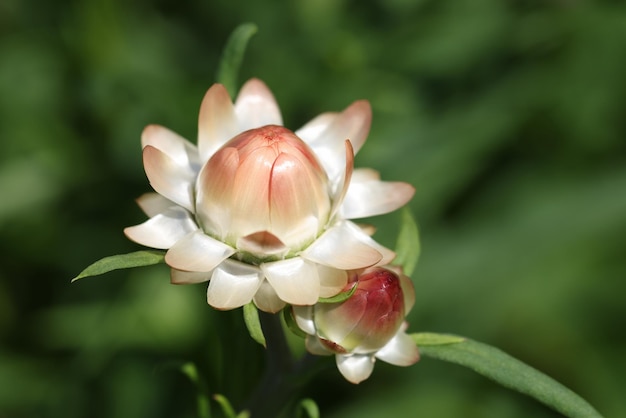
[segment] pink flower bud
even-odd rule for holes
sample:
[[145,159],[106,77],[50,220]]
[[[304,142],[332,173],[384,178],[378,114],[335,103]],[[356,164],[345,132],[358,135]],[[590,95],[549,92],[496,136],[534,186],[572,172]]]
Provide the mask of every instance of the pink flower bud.
[[197,184],[196,215],[205,232],[228,244],[253,254],[268,254],[300,250],[318,237],[329,219],[331,205],[327,175],[311,149],[291,131],[281,126],[270,125],[242,132],[222,146],[206,163],[199,174]]
[[314,308],[314,320],[318,335],[325,346],[332,351],[343,354],[348,353],[368,353],[376,351],[385,346],[396,334],[404,321],[406,309],[403,290],[413,292],[413,288],[404,290],[398,275],[385,268],[376,267],[367,269],[361,274],[353,279],[357,282],[348,283],[348,288],[356,284],[357,288],[353,295],[347,300],[341,303],[327,304],[317,304]]

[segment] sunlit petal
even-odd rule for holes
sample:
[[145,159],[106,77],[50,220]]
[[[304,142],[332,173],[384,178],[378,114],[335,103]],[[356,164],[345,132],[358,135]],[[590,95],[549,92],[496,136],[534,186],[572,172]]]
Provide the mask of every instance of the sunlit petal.
[[207,161],[214,152],[230,139],[241,132],[238,127],[235,111],[229,94],[224,86],[220,84],[214,84],[206,93],[202,102],[200,110],[198,126],[198,147],[201,161]]
[[357,384],[367,379],[371,374],[374,368],[375,358],[371,355],[338,355],[336,357],[337,366],[342,375],[350,382]]
[[299,328],[306,333],[311,335],[315,335],[316,329],[313,319],[313,308],[310,306],[293,306],[292,309],[294,318]]
[[324,167],[331,181],[339,177],[345,169],[345,164],[343,148],[344,140],[349,139],[354,149],[354,155],[358,152],[365,141],[369,132],[372,118],[371,107],[367,101],[362,100],[355,102],[334,118],[327,128],[315,138],[307,141],[318,156]]
[[189,212],[178,206],[173,206],[147,220],[143,223],[138,225],[125,228],[124,232],[127,237],[133,241],[149,247],[161,249],[167,249],[171,247],[186,235],[198,229]]
[[410,184],[402,182],[387,182],[371,180],[362,182],[353,180],[350,184],[340,209],[342,217],[349,219],[368,217],[387,213],[395,210],[406,204],[410,200],[414,194],[415,190]]
[[180,165],[166,154],[153,146],[149,145],[143,149],[143,159],[145,171],[151,185],[159,194],[193,212],[194,208],[193,188],[196,175],[188,166]]
[[178,134],[160,125],[147,125],[143,131],[141,137],[142,149],[149,145],[158,149],[166,154],[178,164],[182,166],[189,166],[193,171],[197,172],[200,167],[200,161],[197,147]]
[[339,114],[335,112],[327,112],[319,115],[307,123],[295,132],[296,135],[308,143],[313,142],[317,139]]
[[346,286],[348,279],[348,273],[344,270],[338,269],[331,267],[318,264],[317,266],[320,283],[320,297],[332,297],[339,293]]
[[207,292],[207,301],[209,305],[222,310],[238,308],[250,302],[261,285],[263,278],[259,270],[249,265],[231,260],[227,260],[221,264],[214,270],[210,280]]
[[299,257],[295,257],[289,259],[273,262],[261,264],[261,268],[267,279],[281,299],[289,304],[298,305],[309,305],[314,304],[318,300],[320,292],[320,282],[315,265]]
[[259,79],[253,78],[246,82],[242,87],[239,93],[234,106],[238,121],[240,131],[242,131],[267,125],[282,125],[282,117],[278,106],[273,95],[267,86]]
[[391,364],[399,366],[408,366],[416,363],[420,358],[417,346],[411,337],[404,332],[404,328],[401,328],[395,336],[381,349],[376,354],[377,358]]
[[262,284],[257,291],[253,299],[254,303],[260,310],[271,313],[276,313],[283,309],[286,305],[286,303],[280,299],[271,285],[267,280],[263,280]]
[[179,270],[171,268],[170,271],[171,284],[193,284],[205,282],[209,280],[211,276],[211,272],[192,272]]
[[355,225],[349,222],[341,222],[341,223],[329,229],[323,234],[301,254],[302,257],[317,263],[345,270],[355,269],[367,267],[375,264],[379,262],[383,259],[383,255],[376,249],[372,245],[373,240],[364,233]]
[[157,193],[153,192],[148,192],[150,193],[145,193],[135,200],[138,205],[147,216],[152,217],[158,214],[163,212],[167,209],[173,206],[177,206],[175,203]]
[[181,238],[175,245],[170,248],[165,257],[166,263],[171,267],[180,270],[202,272],[208,272],[212,270],[220,264],[224,260],[233,254],[236,251],[231,247],[205,234],[201,230],[197,230]]

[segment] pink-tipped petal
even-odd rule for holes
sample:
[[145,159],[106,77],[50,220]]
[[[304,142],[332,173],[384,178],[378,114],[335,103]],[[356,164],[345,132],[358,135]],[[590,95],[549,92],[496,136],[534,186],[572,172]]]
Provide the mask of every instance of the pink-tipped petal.
[[351,183],[351,179],[354,167],[354,152],[351,144],[349,140],[345,140],[345,150],[344,171],[343,176],[340,177],[338,183],[333,184],[334,189],[332,192],[332,196],[333,206],[331,212],[331,219],[342,206],[343,201]]
[[230,97],[225,87],[220,84],[214,84],[205,95],[200,108],[198,131],[198,147],[201,161],[204,162],[208,160],[212,154],[231,138],[240,132],[238,126],[234,108]]
[[177,206],[175,203],[157,193],[153,192],[148,192],[150,193],[145,193],[135,200],[136,202],[141,209],[147,216],[152,217],[158,214],[163,212],[167,209],[173,206]]
[[141,137],[142,149],[149,145],[154,147],[165,153],[177,163],[182,166],[188,166],[194,171],[198,171],[200,167],[200,162],[197,147],[178,134],[160,125],[148,125],[143,131]]
[[381,349],[375,355],[378,359],[397,366],[409,366],[416,363],[420,358],[417,346],[413,339],[404,332],[405,327],[402,327],[394,337]]
[[369,102],[362,100],[355,102],[334,118],[327,128],[316,138],[306,142],[311,146],[322,163],[331,181],[336,179],[341,176],[345,166],[345,162],[342,150],[343,144],[346,139],[350,140],[356,154],[364,143],[370,130],[372,114]]
[[282,125],[282,117],[279,108],[273,95],[267,86],[259,79],[253,78],[246,82],[242,87],[239,93],[234,106],[240,130],[242,131],[267,125]]
[[406,204],[412,197],[415,191],[414,187],[407,183],[401,182],[386,182],[373,180],[360,182],[353,179],[349,186],[341,207],[341,213],[342,217],[349,219],[369,217],[391,212]]
[[266,279],[264,280],[254,296],[253,300],[258,309],[266,312],[273,313],[277,313],[285,307],[286,303],[280,299],[273,288]]
[[311,305],[317,302],[320,292],[320,282],[315,265],[299,257],[295,257],[289,259],[266,263],[261,264],[261,268],[266,278],[272,286],[280,299],[290,304],[297,305]]
[[183,271],[174,269],[170,269],[170,278],[172,284],[195,284],[205,282],[209,280],[211,276],[211,272],[195,272]]
[[207,300],[208,304],[218,309],[224,310],[237,308],[249,303],[261,285],[263,278],[258,269],[243,263],[231,260],[227,260],[221,264],[214,270],[210,280],[207,292]]
[[320,278],[320,297],[331,297],[336,295],[342,291],[346,285],[348,280],[348,275],[346,271],[319,264],[317,265],[319,280]]
[[316,335],[316,328],[313,319],[313,310],[312,306],[293,306],[292,308],[295,321],[299,328],[306,333],[312,335]]
[[338,369],[345,378],[352,383],[357,384],[367,379],[371,374],[374,368],[375,358],[371,355],[361,355],[357,354],[351,355],[338,355],[335,356]]
[[[301,254],[302,257],[314,262],[340,269],[348,270],[368,267],[377,264],[383,259],[383,255],[373,246],[374,241],[364,233],[355,225],[349,222],[341,222],[324,233]],[[377,243],[376,246],[381,247]]]
[[153,146],[149,145],[143,149],[143,156],[144,168],[151,185],[158,193],[194,213],[193,190],[196,175],[189,167],[180,165],[166,154]]
[[339,114],[335,112],[327,112],[319,115],[307,123],[294,133],[303,140],[308,143],[313,142],[317,139]]
[[174,206],[138,225],[125,228],[124,232],[127,237],[133,241],[149,247],[161,249],[167,249],[173,246],[186,235],[198,229],[189,212],[178,206]]
[[169,249],[165,256],[166,263],[171,267],[179,270],[201,272],[207,272],[211,271],[215,268],[223,261],[236,252],[233,248],[205,234],[201,230],[197,230],[181,238],[176,244]]

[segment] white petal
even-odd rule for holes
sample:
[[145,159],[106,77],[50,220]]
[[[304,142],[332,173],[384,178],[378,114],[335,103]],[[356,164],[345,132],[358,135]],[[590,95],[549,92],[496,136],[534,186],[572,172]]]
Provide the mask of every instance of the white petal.
[[306,141],[311,146],[326,170],[329,177],[332,181],[338,178],[341,174],[345,167],[345,162],[343,156],[344,140],[350,140],[356,154],[365,141],[370,129],[372,115],[370,104],[366,101],[362,100],[355,102],[334,118],[327,128],[322,131],[317,137]]
[[356,181],[360,182],[374,180],[380,180],[380,176],[379,172],[373,169],[369,168],[358,168],[353,171],[352,181]]
[[315,336],[311,335],[307,335],[305,342],[306,348],[309,353],[316,355],[324,355],[328,356],[333,354],[333,352],[329,350],[321,343],[319,338]]
[[239,129],[243,131],[267,125],[282,125],[283,122],[279,108],[274,97],[268,87],[260,80],[253,78],[246,82],[242,87],[239,93],[234,106],[239,124]]
[[342,355],[338,354],[336,357],[337,366],[342,375],[350,382],[357,384],[366,379],[370,376],[374,368],[375,358],[371,355],[362,355],[358,354],[352,355]]
[[230,139],[240,132],[237,124],[237,120],[231,99],[225,87],[220,84],[214,84],[206,93],[202,102],[200,110],[198,130],[198,147],[201,161],[206,162],[214,152]]
[[400,279],[400,284],[403,292],[404,298],[405,311],[405,315],[408,314],[414,305],[415,301],[415,291],[413,283],[411,279],[403,273],[399,273],[398,275]]
[[376,353],[377,358],[388,363],[398,366],[408,366],[416,363],[419,359],[419,354],[417,346],[413,339],[404,332],[404,326],[398,332],[385,346]]
[[391,212],[406,204],[412,197],[415,191],[414,187],[407,183],[401,182],[386,182],[373,180],[365,181],[359,181],[354,178],[350,184],[342,204],[340,212],[343,218],[352,219],[373,216]]
[[196,175],[188,166],[180,165],[166,154],[153,146],[149,145],[143,149],[143,156],[144,168],[151,185],[159,194],[193,212],[194,210],[193,188],[195,183]]
[[280,299],[272,287],[267,280],[263,280],[263,281],[260,287],[257,291],[253,299],[254,303],[260,310],[271,313],[277,313],[286,306],[285,302]]
[[341,292],[346,285],[348,280],[348,275],[346,271],[323,265],[317,263],[318,274],[320,281],[321,288],[320,289],[320,297],[331,297],[336,295]]
[[163,212],[167,209],[173,206],[177,206],[175,203],[157,193],[151,192],[142,195],[135,200],[138,205],[147,216],[152,217],[158,214]]
[[177,270],[172,268],[170,271],[171,284],[193,284],[205,282],[209,280],[211,276],[211,272],[193,272]]
[[224,260],[233,254],[236,251],[231,247],[205,234],[201,230],[197,230],[181,238],[176,244],[169,249],[165,256],[165,261],[169,266],[179,270],[202,272],[208,272],[212,270],[220,264]]
[[160,125],[148,125],[143,131],[141,137],[142,149],[149,145],[154,147],[165,153],[177,163],[182,166],[189,166],[193,171],[197,172],[201,166],[197,147],[178,134]]
[[320,282],[315,265],[299,257],[295,257],[289,259],[268,263],[264,263],[260,266],[266,277],[276,292],[280,299],[290,304],[297,305],[311,305],[317,302],[320,292]]
[[332,189],[331,193],[331,197],[333,204],[331,211],[331,219],[342,206],[343,201],[351,183],[351,178],[354,167],[354,152],[351,144],[349,140],[345,140],[345,149],[344,170],[343,175],[337,178],[335,182],[331,185]]
[[135,242],[149,247],[161,249],[167,249],[175,245],[181,239],[188,234],[198,229],[189,212],[179,206],[175,206],[165,210],[163,213],[158,214],[141,224],[125,228],[124,232],[128,238]]
[[260,271],[256,268],[243,263],[231,260],[227,260],[215,269],[210,280],[207,292],[207,300],[208,304],[218,309],[232,309],[240,307],[250,302],[261,285],[263,278]]
[[332,122],[339,114],[335,112],[327,112],[319,115],[307,123],[295,132],[296,135],[307,143],[314,142]]
[[344,221],[331,228],[324,233],[301,254],[302,257],[317,263],[341,269],[347,270],[367,267],[377,264],[383,259],[383,255],[377,250],[373,244],[379,247],[382,247],[377,244],[354,224]]
[[293,306],[292,309],[294,318],[299,328],[306,333],[312,335],[316,335],[316,330],[315,325],[313,319],[313,310],[312,306]]

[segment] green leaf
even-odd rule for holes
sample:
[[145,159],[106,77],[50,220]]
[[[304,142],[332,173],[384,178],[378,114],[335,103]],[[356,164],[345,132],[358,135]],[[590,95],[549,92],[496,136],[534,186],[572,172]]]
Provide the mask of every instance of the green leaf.
[[234,97],[238,86],[238,77],[239,71],[247,45],[251,37],[256,33],[258,29],[256,25],[252,23],[246,23],[238,26],[232,33],[227,42],[218,65],[217,76],[217,82],[223,84],[232,97]]
[[164,256],[165,252],[161,251],[139,251],[131,253],[117,255],[106,257],[92,264],[82,271],[79,275],[72,279],[73,282],[86,277],[100,275],[114,270],[123,269],[146,266],[162,263],[164,263]]
[[319,409],[315,401],[309,398],[307,398],[302,400],[299,404],[297,412],[297,418],[319,418],[320,416]]
[[[419,347],[420,355],[457,364],[467,367],[488,378],[506,387],[528,395],[570,418],[601,418],[600,414],[587,402],[578,395],[548,376],[529,366],[494,347],[474,341],[457,337],[462,340],[456,343],[449,341],[450,336],[442,336],[442,343],[432,345],[436,334],[412,334],[411,336]],[[427,344],[420,345],[425,340]]]
[[235,411],[230,402],[224,395],[218,394],[214,394],[213,398],[220,406],[226,418],[237,418]]
[[445,334],[431,333],[417,333],[412,335],[412,337],[418,346],[422,347],[423,346],[440,345],[453,344],[463,342],[467,339],[459,336]]
[[264,347],[266,347],[266,342],[261,326],[257,309],[253,302],[251,302],[243,306],[244,321],[250,335],[253,339]]
[[393,264],[402,266],[405,274],[409,276],[413,273],[418,261],[421,247],[420,246],[418,227],[409,207],[404,207],[402,211],[402,222],[399,234],[397,239],[395,253],[396,251],[396,257]]
[[348,290],[340,293],[334,296],[326,298],[320,298],[318,299],[318,303],[339,303],[344,301],[348,299],[353,295],[357,288],[356,283]]
[[204,390],[204,386],[201,380],[195,364],[191,362],[188,362],[183,364],[180,368],[181,372],[187,376],[196,386],[197,390],[197,402],[198,418],[211,418],[210,409],[210,405],[209,400]]

